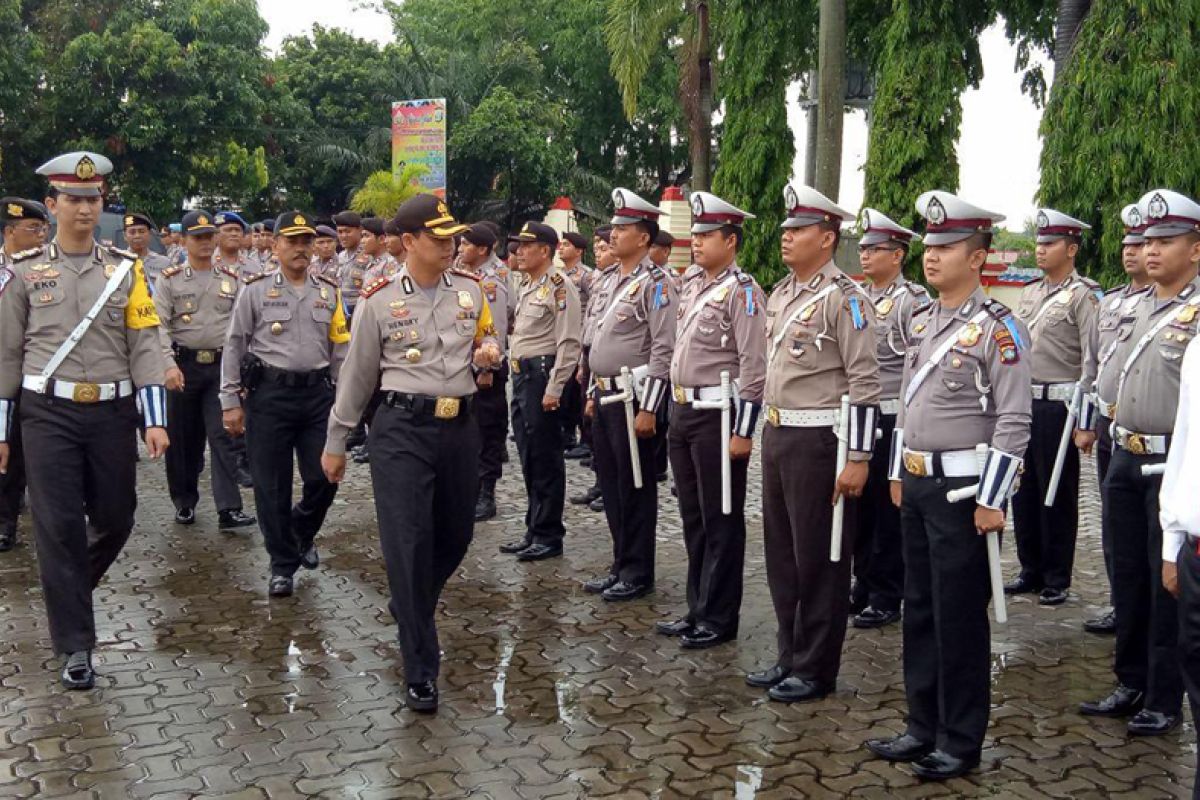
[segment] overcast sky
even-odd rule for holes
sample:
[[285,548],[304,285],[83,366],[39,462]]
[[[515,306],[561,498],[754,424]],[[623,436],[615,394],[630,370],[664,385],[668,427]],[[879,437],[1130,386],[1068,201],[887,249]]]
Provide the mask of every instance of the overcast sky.
[[[1037,130],[1041,112],[1020,91],[1020,76],[1013,72],[1015,52],[998,25],[985,32],[980,41],[985,73],[981,87],[963,95],[964,115],[959,150],[961,170],[960,194],[971,202],[1007,216],[1006,227],[1022,229],[1026,219],[1034,216],[1034,201],[1038,183],[1040,143]],[[387,16],[358,6],[356,2],[329,2],[325,0],[258,0],[259,9],[271,28],[266,45],[275,50],[286,36],[306,33],[314,23],[346,29],[359,36],[383,42],[391,39],[391,27]],[[866,147],[866,121],[863,112],[853,112],[846,119],[840,204],[853,212],[861,205]],[[789,114],[796,140],[795,176],[804,175],[805,131],[804,116],[798,105],[793,103]]]

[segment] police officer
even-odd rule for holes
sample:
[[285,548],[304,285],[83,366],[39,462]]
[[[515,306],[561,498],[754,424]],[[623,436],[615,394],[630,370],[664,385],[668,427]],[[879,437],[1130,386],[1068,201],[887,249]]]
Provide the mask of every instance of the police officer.
[[[113,169],[110,160],[96,153],[75,152],[52,159],[37,170],[50,184],[46,205],[59,223],[55,240],[47,246],[23,252],[0,271],[0,473],[7,473],[12,458],[8,437],[18,393],[26,464],[44,598],[54,650],[66,656],[60,680],[69,689],[89,689],[95,684],[90,654],[96,643],[92,593],[122,549],[132,529],[136,504],[136,392],[143,407],[147,450],[155,459],[167,449],[165,371],[157,317],[138,258],[131,253],[97,245],[93,237],[101,215],[104,178]],[[93,307],[97,312],[78,339],[70,335]]]
[[[1098,377],[1103,367],[1107,378],[1107,397],[1114,397],[1119,365],[1113,366],[1111,360],[1121,319],[1130,314],[1140,295],[1149,289],[1150,282],[1146,273],[1144,253],[1144,223],[1136,203],[1126,206],[1122,211],[1122,220],[1125,227],[1122,251],[1122,265],[1130,282],[1108,290],[1102,299],[1093,331],[1092,344],[1085,360],[1081,385],[1083,401],[1075,438],[1076,446],[1085,453],[1095,450],[1099,486],[1103,486],[1108,470],[1113,448],[1108,404],[1098,399]],[[1102,526],[1102,547],[1110,591],[1110,608],[1097,618],[1086,620],[1083,626],[1087,632],[1104,635],[1116,635],[1115,614],[1112,609],[1111,589],[1113,582],[1112,544],[1107,529]],[[1104,492],[1100,492],[1102,517],[1105,513]],[[1100,354],[1105,354],[1108,359],[1101,365]]]
[[[14,258],[26,251],[39,248],[44,244],[48,228],[48,215],[43,204],[15,197],[0,198],[0,225],[3,231],[3,246],[0,250],[0,280],[4,280],[3,276]],[[17,542],[18,520],[26,489],[25,467],[19,419],[19,410],[14,408],[8,438],[10,456],[7,474],[0,474],[0,552],[11,550]]]
[[383,274],[389,277],[399,270],[406,260],[406,252],[403,241],[403,232],[394,219],[388,219],[384,225],[384,244],[387,255],[386,262],[383,268]]
[[1078,520],[1079,453],[1069,442],[1053,506],[1044,506],[1065,425],[1075,429],[1068,416],[1091,342],[1101,290],[1098,284],[1076,273],[1075,260],[1086,224],[1053,209],[1040,209],[1037,215],[1037,261],[1045,276],[1025,286],[1016,313],[1032,334],[1031,360],[1033,409],[1030,449],[1024,456],[1024,470],[1019,489],[1013,499],[1014,530],[1021,567],[1020,575],[1004,587],[1008,594],[1040,592],[1040,605],[1059,605],[1066,601],[1071,580]]
[[[922,194],[915,205],[926,222],[924,269],[927,281],[939,292],[939,300],[914,315],[889,466],[893,501],[900,505],[905,564],[904,671],[908,709],[906,733],[893,738],[868,740],[866,746],[888,761],[910,762],[918,778],[944,781],[977,767],[989,716],[990,637],[986,606],[990,597],[986,533],[1004,530],[1006,500],[1013,488],[1029,438],[1031,411],[1029,340],[1027,329],[1004,305],[986,298],[979,280],[989,252],[994,224],[1004,218],[941,190]],[[974,487],[973,501],[949,502],[947,491]],[[976,446],[987,445],[987,454],[981,466]]]
[[[476,371],[475,379],[477,387],[475,409],[481,440],[479,464],[479,495],[475,509],[475,521],[484,521],[496,517],[495,487],[503,472],[503,460],[509,428],[507,391],[508,363],[502,359],[498,365]],[[476,223],[463,232],[459,255],[460,266],[477,277],[491,309],[498,309],[493,316],[496,339],[502,353],[506,350],[508,338],[508,282],[498,274],[498,261],[493,253],[497,238],[489,226]]]
[[393,278],[376,281],[363,291],[354,323],[354,333],[329,423],[322,465],[330,481],[341,481],[345,470],[345,441],[381,381],[385,398],[370,426],[371,470],[381,542],[391,591],[390,610],[397,623],[407,685],[406,703],[413,711],[432,712],[437,709],[440,654],[434,612],[442,588],[460,564],[471,540],[478,479],[479,434],[473,411],[476,384],[470,368],[495,366],[502,356],[493,335],[490,309],[477,277],[448,269],[453,251],[453,236],[464,230],[437,196],[421,194],[405,202],[395,216],[405,231],[407,263]]
[[364,283],[365,271],[370,265],[370,257],[363,254],[362,239],[362,217],[353,211],[343,211],[333,216],[339,243],[342,249],[338,257],[342,296],[347,316],[351,317]]
[[[778,624],[778,656],[775,666],[746,676],[749,685],[769,689],[770,698],[787,703],[821,698],[835,689],[849,607],[850,554],[853,550],[858,500],[865,486],[878,418],[879,381],[872,308],[855,282],[840,271],[832,260],[840,239],[842,222],[854,217],[811,187],[788,185],[784,193],[788,216],[782,225],[782,259],[792,272],[775,287],[767,304],[767,376],[764,396],[769,426],[764,431],[762,447],[764,541],[767,576]],[[850,397],[849,462],[837,472],[837,416],[843,394]],[[830,559],[834,501],[845,496],[842,556],[835,564]]]
[[260,237],[257,248],[257,258],[262,272],[270,271],[279,267],[274,250],[276,220],[270,219],[260,222]]
[[859,259],[865,280],[862,287],[875,310],[876,351],[881,389],[879,428],[881,434],[875,444],[863,500],[859,505],[853,568],[855,577],[850,606],[855,613],[852,623],[856,628],[875,628],[891,624],[900,618],[904,571],[899,511],[891,502],[887,466],[891,437],[899,407],[899,394],[912,315],[931,301],[924,287],[905,279],[903,269],[914,233],[875,209],[865,207],[860,215]]
[[[692,195],[692,252],[696,266],[683,282],[671,368],[674,401],[669,436],[670,459],[676,482],[688,559],[686,615],[676,621],[657,623],[658,633],[680,637],[683,648],[702,649],[736,638],[742,594],[745,539],[744,508],[748,465],[765,382],[765,297],[756,282],[736,264],[743,238],[742,223],[754,216],[711,194],[699,191]],[[723,400],[722,374],[727,372],[735,390],[726,409],[699,407],[693,404]],[[723,510],[723,460],[730,458],[730,513]],[[729,415],[731,438],[723,438],[723,415]]]
[[[216,250],[212,258],[213,267],[219,270],[223,267],[235,274],[239,281],[243,281],[261,272],[263,267],[249,259],[242,249],[243,239],[248,226],[239,214],[231,211],[219,211],[212,218],[217,233],[215,239]],[[185,244],[187,235],[185,230]]]
[[[274,248],[280,268],[251,279],[238,295],[221,359],[222,380],[221,401],[225,429],[235,436],[246,435],[258,517],[272,569],[267,591],[275,598],[292,595],[294,574],[300,566],[314,570],[320,563],[314,541],[338,487],[326,480],[319,463],[324,431],[333,400],[333,386],[350,337],[336,284],[325,277],[308,275],[315,232],[311,217],[300,211],[282,213],[275,226]],[[303,488],[299,502],[292,506],[293,454],[298,463]]]
[[[613,191],[612,248],[619,263],[605,283],[603,308],[598,307],[589,360],[594,388],[584,412],[593,418],[593,460],[605,500],[604,509],[613,540],[614,560],[608,572],[584,583],[585,590],[611,601],[631,600],[653,591],[657,501],[655,454],[664,433],[656,418],[668,395],[670,362],[675,340],[676,291],[667,273],[649,260],[649,249],[659,231],[660,209],[624,188]],[[631,452],[625,403],[634,405],[636,450]],[[642,487],[635,486],[632,458],[639,460]],[[628,401],[601,403],[603,398],[627,392]],[[631,385],[625,385],[622,368],[629,370]]]
[[142,261],[146,277],[152,287],[163,270],[172,265],[167,257],[154,252],[150,248],[151,234],[155,229],[155,223],[148,215],[137,213],[127,213],[123,218],[123,231],[128,249],[136,254]]
[[369,217],[362,220],[361,238],[360,242],[362,251],[370,259],[364,277],[386,257],[385,236],[385,221],[377,217]]
[[501,552],[514,552],[520,561],[536,561],[561,555],[565,530],[562,519],[565,495],[565,466],[560,402],[564,388],[579,359],[581,318],[578,295],[570,278],[552,263],[559,236],[551,226],[529,221],[512,239],[519,243],[520,269],[524,273],[510,345],[510,366],[513,376],[512,425],[516,438],[528,500],[524,538],[525,547],[515,551],[518,541],[503,547]]
[[191,211],[183,218],[184,244],[189,256],[184,265],[165,268],[156,283],[154,302],[159,319],[170,340],[166,378],[168,393],[169,432],[173,445],[166,455],[167,484],[176,509],[175,523],[193,525],[199,496],[198,482],[205,463],[205,442],[211,452],[211,485],[218,516],[218,528],[225,530],[254,525],[255,519],[243,513],[241,496],[237,481],[237,455],[230,436],[223,430],[221,400],[221,354],[238,290],[239,276],[234,266],[214,263],[214,241],[217,229],[207,211]]
[[1180,723],[1183,688],[1176,647],[1178,630],[1176,602],[1162,583],[1163,532],[1159,516],[1160,472],[1170,441],[1177,411],[1182,357],[1200,322],[1200,245],[1200,204],[1174,191],[1162,189],[1149,191],[1138,203],[1147,226],[1143,234],[1148,277],[1155,283],[1151,290],[1139,296],[1130,313],[1121,320],[1113,352],[1100,358],[1119,369],[1114,393],[1105,395],[1109,365],[1104,368],[1097,388],[1112,417],[1115,448],[1104,485],[1105,516],[1103,522],[1113,546],[1113,591],[1117,628],[1114,669],[1119,684],[1108,697],[1080,705],[1082,714],[1116,717],[1132,716],[1126,727],[1132,735],[1163,735]]
[[313,256],[310,270],[316,274],[337,280],[340,266],[337,259],[337,235],[335,230],[327,225],[319,224],[315,226],[316,233]]
[[[570,231],[563,234],[558,245],[558,256],[563,265],[562,271],[573,283],[579,296],[581,312],[587,308],[590,299],[591,287],[597,272],[583,263],[583,257],[586,253],[587,239],[581,233]],[[570,451],[582,444],[576,433],[582,434],[583,389],[573,369],[564,389],[560,412],[564,433],[564,451]]]

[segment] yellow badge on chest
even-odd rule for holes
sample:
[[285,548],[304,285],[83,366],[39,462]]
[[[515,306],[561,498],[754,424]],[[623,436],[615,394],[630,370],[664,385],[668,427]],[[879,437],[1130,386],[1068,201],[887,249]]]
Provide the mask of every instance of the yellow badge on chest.
[[977,324],[971,323],[960,333],[957,340],[959,344],[965,347],[970,347],[975,345],[979,340],[982,334],[982,328]]
[[1054,301],[1065,306],[1070,303],[1073,297],[1073,289],[1062,289],[1056,296]]
[[413,347],[406,350],[405,355],[405,359],[410,363],[418,363],[422,354],[418,348]]
[[887,316],[894,306],[894,300],[890,297],[885,297],[878,301],[875,306],[877,312],[879,316]]
[[470,293],[465,290],[458,291],[458,305],[464,309],[470,309],[474,308],[474,302]]
[[116,269],[116,265],[110,264],[106,264],[104,267],[104,274],[106,278],[111,278],[114,273]]
[[629,288],[626,295],[627,298],[632,298],[636,296],[640,288],[641,282],[636,280]]
[[[233,284],[227,280],[222,280],[220,291],[225,294],[232,294],[234,290]],[[324,291],[322,295],[324,298]]]
[[537,290],[536,295],[539,300],[545,300],[549,295],[549,287],[543,286]]
[[1189,305],[1181,309],[1176,316],[1176,321],[1186,324],[1192,323],[1195,319],[1197,315],[1197,306]]
[[817,309],[816,304],[812,304],[807,307],[803,312],[801,316],[801,321],[806,322],[812,319],[815,314]]

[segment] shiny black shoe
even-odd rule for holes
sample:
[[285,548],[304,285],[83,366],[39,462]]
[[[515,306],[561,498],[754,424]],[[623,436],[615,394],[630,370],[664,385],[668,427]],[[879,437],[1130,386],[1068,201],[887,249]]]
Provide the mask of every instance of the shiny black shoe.
[[61,682],[64,687],[70,690],[88,690],[93,688],[95,683],[95,674],[91,661],[91,651],[83,650],[68,654],[64,660],[61,676]]
[[776,684],[768,690],[768,697],[773,700],[787,703],[812,701],[822,699],[832,692],[832,688],[816,681],[802,678],[793,675],[788,677]]
[[592,455],[592,449],[585,444],[580,443],[566,450],[564,454],[565,459],[570,460],[578,460],[587,458]]
[[406,703],[409,709],[415,712],[429,714],[436,713],[438,706],[438,689],[432,680],[420,683],[409,684],[406,693]]
[[1034,581],[1022,575],[1004,585],[1004,593],[1010,595],[1039,593],[1043,588],[1041,584]]
[[693,631],[694,627],[693,623],[685,617],[674,621],[660,621],[655,624],[655,629],[657,633],[667,636],[684,636],[689,634]]
[[1085,716],[1126,717],[1135,714],[1141,710],[1144,704],[1145,697],[1144,692],[1119,684],[1109,695],[1099,700],[1081,703],[1078,711]]
[[587,505],[591,510],[597,512],[603,512],[605,507],[603,495],[598,497]]
[[1064,589],[1051,588],[1047,587],[1040,592],[1038,603],[1044,606],[1053,606],[1062,605],[1068,599],[1068,591]]
[[498,549],[501,553],[510,555],[519,553],[531,546],[532,542],[528,539],[523,539],[501,544]]
[[640,598],[649,594],[653,588],[651,584],[636,584],[625,581],[618,581],[600,594],[605,601],[616,602],[629,601]]
[[602,495],[598,485],[594,485],[584,492],[573,495],[568,499],[570,503],[576,505],[588,505]]
[[221,530],[226,530],[252,526],[256,523],[256,518],[246,514],[240,509],[231,509],[218,512],[218,528]]
[[314,570],[318,568],[320,563],[318,551],[314,544],[310,544],[303,552],[300,559],[302,567],[309,570]]
[[5,525],[0,531],[0,552],[6,552],[13,549],[17,540],[17,526],[15,522]]
[[933,752],[935,748],[933,744],[922,741],[908,734],[904,734],[891,738],[877,738],[867,740],[865,744],[870,751],[877,756],[891,762],[913,762]]
[[474,521],[479,522],[486,521],[497,517],[497,508],[493,497],[481,494],[477,501],[474,513]]
[[853,628],[868,629],[880,628],[901,620],[901,612],[897,610],[884,610],[875,608],[872,606],[868,606],[852,619]]
[[584,582],[583,587],[586,592],[592,594],[600,594],[618,582],[618,577],[614,574],[608,574]]
[[365,443],[353,451],[352,461],[357,464],[370,464],[370,459],[368,444]]
[[1109,611],[1097,618],[1088,620],[1083,623],[1083,629],[1087,632],[1098,635],[1115,635],[1116,631],[1116,622],[1114,609]]
[[780,665],[776,665],[764,670],[748,673],[745,677],[745,683],[750,686],[756,688],[768,689],[778,684],[789,676],[791,671]]
[[1127,730],[1130,735],[1137,736],[1158,736],[1167,734],[1179,726],[1181,722],[1181,714],[1171,714],[1143,709],[1136,714],[1127,724]]
[[273,575],[269,581],[268,594],[272,597],[287,597],[292,595],[294,590],[293,578],[289,576],[279,575]]
[[175,524],[186,525],[192,525],[195,521],[195,510],[192,508],[185,507],[177,510],[174,517]]
[[919,777],[925,780],[943,781],[967,774],[979,765],[979,757],[959,758],[939,750],[935,750],[912,763],[913,772]]
[[524,562],[539,561],[562,556],[563,550],[561,545],[554,546],[537,543],[533,543],[516,554],[517,560]]
[[737,637],[735,635],[719,632],[706,626],[700,625],[690,632],[683,635],[680,640],[680,644],[683,649],[697,650],[710,648],[732,640]]

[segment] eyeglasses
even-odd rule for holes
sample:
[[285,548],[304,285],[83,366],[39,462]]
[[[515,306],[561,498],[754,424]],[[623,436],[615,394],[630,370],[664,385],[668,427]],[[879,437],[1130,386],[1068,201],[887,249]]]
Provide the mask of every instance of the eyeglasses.
[[35,235],[43,234],[48,230],[48,226],[44,224],[33,223],[33,224],[16,225],[16,229],[24,233]]
[[880,246],[868,246],[864,247],[859,247],[859,254],[873,255],[882,253],[899,252],[900,248]]

